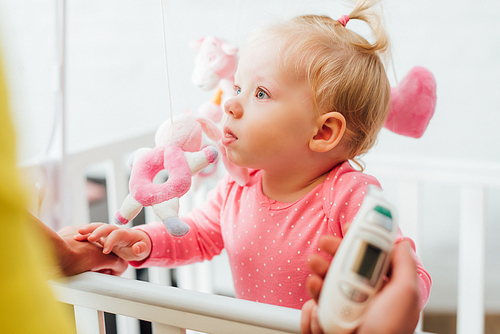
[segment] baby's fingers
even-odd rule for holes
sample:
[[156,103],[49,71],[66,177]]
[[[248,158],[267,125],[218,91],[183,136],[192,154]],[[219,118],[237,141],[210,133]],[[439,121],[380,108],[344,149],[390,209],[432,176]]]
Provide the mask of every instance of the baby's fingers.
[[138,257],[143,258],[148,255],[150,250],[149,249],[146,243],[142,241],[138,241],[140,242],[136,242],[132,247],[132,254]]
[[81,235],[91,234],[94,230],[103,225],[107,225],[103,223],[92,223],[87,225],[82,226],[78,229],[78,233],[83,234]]
[[74,235],[74,239],[78,241],[96,241],[94,240],[88,240],[89,236],[97,229],[101,226],[103,225],[107,225],[108,224],[100,223],[93,223],[79,227],[77,231],[80,234]]
[[118,226],[107,224],[101,224],[101,225],[94,229],[90,234],[87,239],[91,242],[100,242],[102,238],[106,238],[107,237],[114,231],[120,228],[116,227]]
[[139,261],[145,258],[149,255],[150,249],[146,242],[137,237],[137,232],[129,229],[118,229],[109,234],[109,236],[103,241],[103,253],[107,254],[113,252],[120,257],[128,261]]
[[74,235],[74,239],[78,241],[87,241],[87,239],[90,234],[76,234],[78,235]]

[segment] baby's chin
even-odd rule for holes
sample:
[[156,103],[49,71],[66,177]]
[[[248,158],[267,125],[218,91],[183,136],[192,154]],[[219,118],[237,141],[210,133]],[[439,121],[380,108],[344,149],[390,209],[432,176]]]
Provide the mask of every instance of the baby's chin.
[[240,156],[233,151],[231,151],[231,149],[226,148],[227,160],[233,165],[239,168],[241,168],[258,169],[254,167],[247,161],[245,161]]

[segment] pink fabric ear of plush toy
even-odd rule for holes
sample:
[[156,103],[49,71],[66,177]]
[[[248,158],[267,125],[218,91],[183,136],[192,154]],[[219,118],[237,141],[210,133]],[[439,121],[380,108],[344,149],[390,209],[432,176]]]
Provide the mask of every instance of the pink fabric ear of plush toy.
[[384,127],[395,133],[405,136],[416,138],[420,138],[424,133],[435,110],[437,97],[436,94],[436,82],[432,73],[424,67],[413,67],[399,84],[391,89],[390,111]]
[[204,90],[210,90],[217,88],[212,99],[202,104],[199,109],[198,113],[211,119],[215,122],[219,122],[222,118],[224,101],[229,97],[234,96],[234,77],[237,67],[238,57],[237,59],[238,48],[214,36],[208,36],[197,41],[190,43],[190,47],[198,52],[194,62],[194,67],[192,75],[192,81],[194,85]]
[[[134,219],[144,206],[151,206],[156,215],[162,220],[167,230],[172,236],[181,237],[189,232],[189,226],[178,217],[179,203],[179,198],[187,192],[191,185],[191,178],[208,165],[215,162],[218,156],[218,150],[213,146],[208,146],[201,150],[202,131],[213,132],[216,126],[208,119],[186,114],[176,116],[171,120],[165,121],[158,129],[155,136],[156,147],[139,149],[133,154],[132,170],[129,185],[130,192],[124,201],[120,209],[116,214],[115,219],[116,224],[125,224]],[[161,170],[167,170],[168,178],[166,182],[161,184],[154,184],[153,179]]]

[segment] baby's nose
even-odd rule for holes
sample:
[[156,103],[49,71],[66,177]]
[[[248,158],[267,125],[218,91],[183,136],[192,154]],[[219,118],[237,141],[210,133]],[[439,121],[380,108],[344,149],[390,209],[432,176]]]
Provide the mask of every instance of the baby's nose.
[[224,106],[224,110],[227,115],[237,118],[240,118],[243,114],[243,109],[240,103],[238,102],[237,97],[232,97],[225,102]]

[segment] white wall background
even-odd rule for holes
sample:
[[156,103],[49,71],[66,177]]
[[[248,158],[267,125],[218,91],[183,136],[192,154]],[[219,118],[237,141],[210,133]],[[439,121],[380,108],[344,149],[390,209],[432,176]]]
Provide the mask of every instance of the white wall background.
[[[438,84],[438,101],[436,113],[423,137],[417,140],[399,136],[383,129],[378,144],[368,156],[396,155],[402,159],[461,161],[477,161],[495,164],[500,163],[500,26],[500,2],[493,0],[472,1],[406,0],[384,0],[386,24],[393,43],[394,70],[389,72],[393,84],[415,65],[425,66],[433,72]],[[68,147],[71,152],[155,129],[168,115],[168,98],[164,67],[162,27],[159,0],[67,0],[67,105]],[[54,117],[56,74],[55,64],[56,50],[55,0],[0,0],[0,32],[3,55],[11,90],[11,104],[18,127],[21,160],[29,160],[42,154],[48,144]],[[194,110],[212,94],[200,91],[189,82],[195,53],[188,48],[188,42],[207,35],[215,35],[241,46],[248,33],[259,24],[280,17],[303,13],[326,14],[336,18],[350,11],[340,1],[328,0],[258,0],[248,1],[212,0],[167,0],[166,5],[167,32],[172,98],[175,114],[187,109]],[[425,192],[422,259],[434,278],[434,288],[429,307],[436,309],[453,308],[456,288],[457,191],[444,185],[426,185]],[[500,191],[493,189],[487,191],[487,284],[486,303],[489,310],[500,311],[500,260],[494,255],[500,251],[497,240],[500,236]],[[355,22],[350,21],[347,28],[363,30]]]

